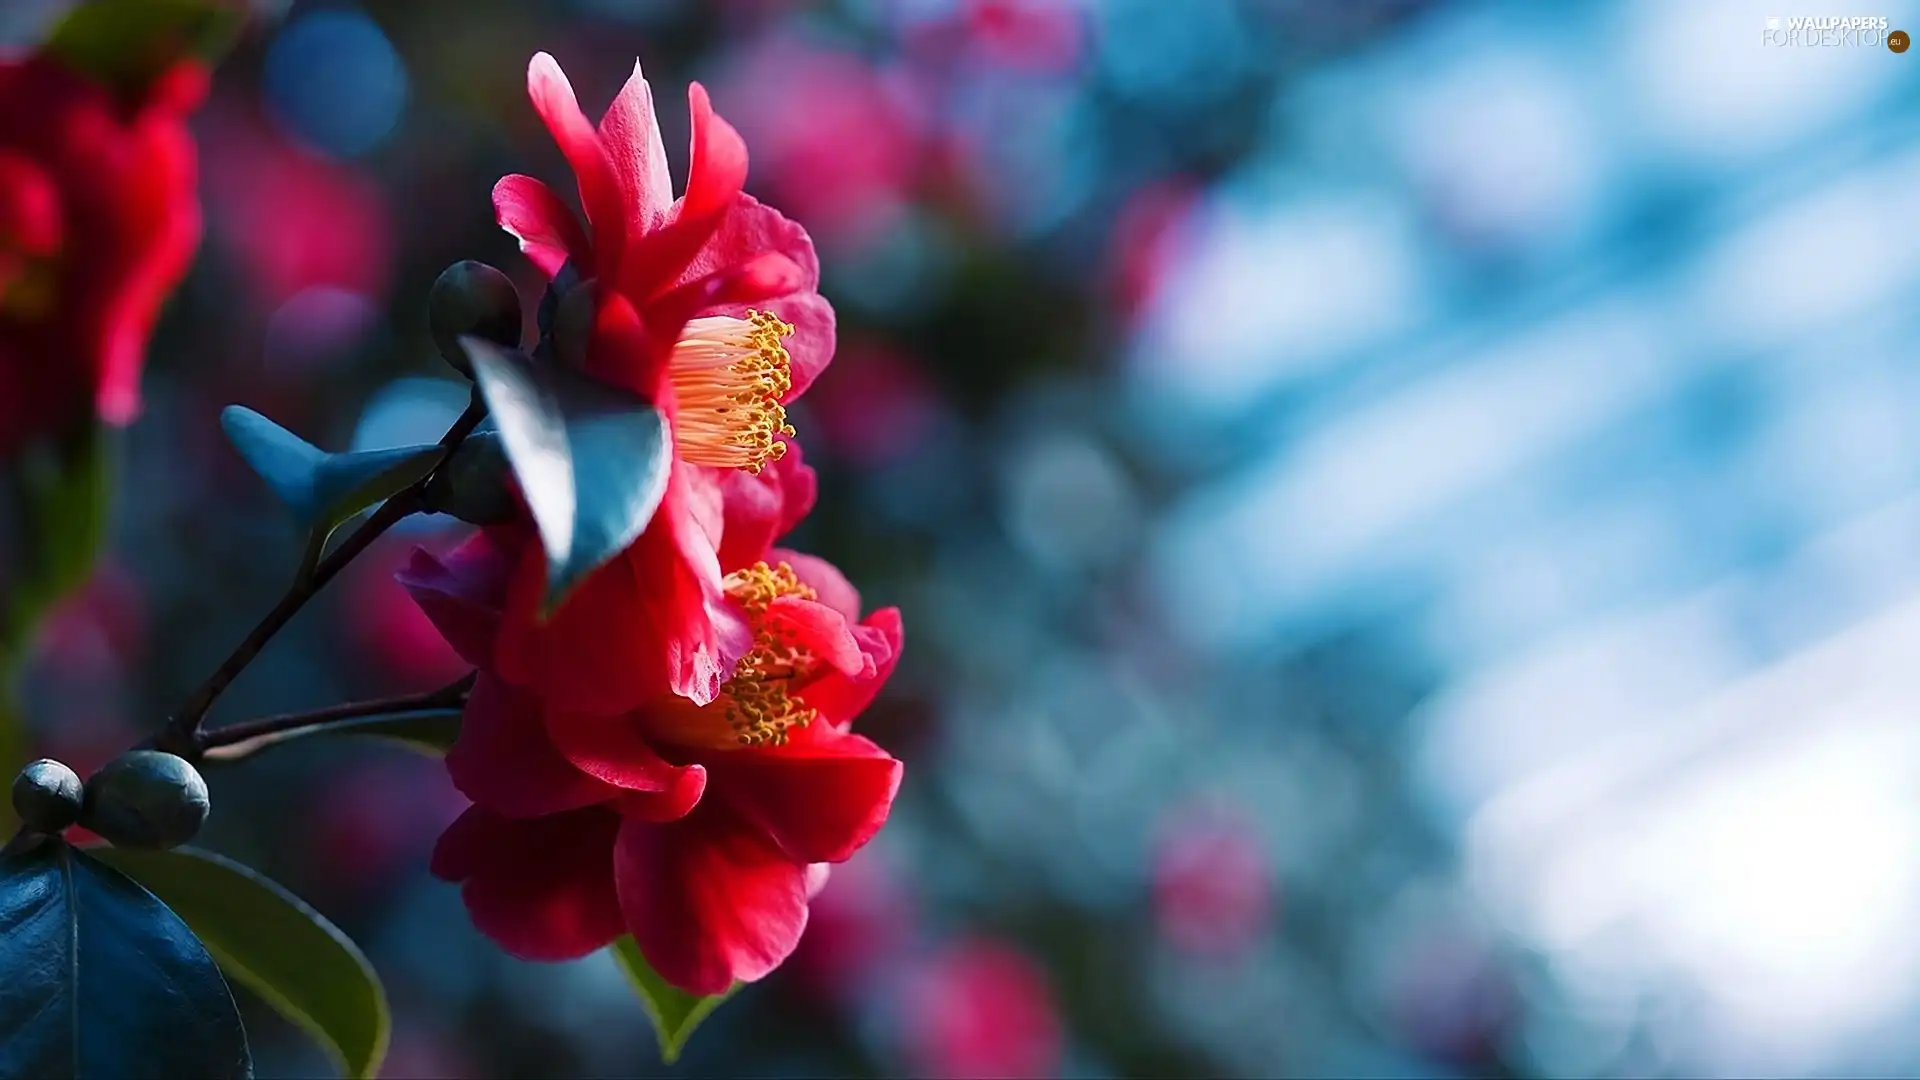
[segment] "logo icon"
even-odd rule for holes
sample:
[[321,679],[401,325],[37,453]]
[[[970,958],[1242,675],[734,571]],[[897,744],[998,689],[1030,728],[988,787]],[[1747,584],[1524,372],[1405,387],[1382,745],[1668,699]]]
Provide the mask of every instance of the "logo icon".
[[1910,34],[1903,30],[1895,30],[1888,34],[1886,40],[1887,46],[1893,53],[1898,54],[1906,52],[1911,44]]
[[1781,21],[1778,16],[1768,16],[1765,21],[1766,29],[1770,31],[1775,31],[1780,29]]

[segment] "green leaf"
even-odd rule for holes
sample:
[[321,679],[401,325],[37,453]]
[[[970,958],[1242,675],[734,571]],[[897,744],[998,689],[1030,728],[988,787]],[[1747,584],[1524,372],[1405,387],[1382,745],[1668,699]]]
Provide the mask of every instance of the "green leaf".
[[28,851],[0,858],[0,1031],[0,1076],[123,1079],[139,1077],[251,1078],[251,1056],[237,1007],[216,963],[185,923],[159,900],[115,870],[53,838]]
[[225,762],[240,760],[289,741],[316,735],[357,735],[379,738],[429,756],[444,756],[459,735],[462,708],[451,706],[443,709],[416,710],[390,715],[376,715],[349,721],[331,721],[264,735],[207,750],[203,755],[205,760]]
[[25,650],[36,621],[51,607],[89,579],[104,534],[110,494],[108,442],[104,427],[90,425],[71,437],[32,445],[11,463],[0,487],[8,494],[17,526],[16,563],[0,576],[12,588],[0,613],[0,683]]
[[670,1065],[677,1060],[694,1029],[740,988],[738,982],[724,994],[703,997],[690,994],[670,984],[653,969],[631,936],[623,936],[610,947],[610,952],[637,992],[653,1024],[663,1062]]
[[358,452],[330,453],[321,450],[253,410],[234,404],[223,411],[221,424],[238,451],[305,527],[326,533],[367,508],[386,499],[425,477],[439,461],[443,451],[436,444]]
[[217,0],[93,0],[79,4],[54,27],[41,50],[113,89],[125,100],[138,101],[155,78],[176,61],[192,57],[211,67],[236,43],[245,19],[244,4]]
[[594,380],[562,364],[537,360],[471,336],[461,339],[473,364],[477,383],[496,422],[506,453],[538,528],[548,562],[546,608],[550,613],[581,579],[629,546],[646,528],[664,497],[672,460],[671,439],[664,417],[650,403],[627,391]]
[[374,1077],[387,1049],[390,1025],[387,1000],[379,979],[364,955],[345,934],[293,894],[249,868],[211,852],[189,848],[158,851],[99,848],[89,853],[131,878],[166,903],[200,937],[221,968],[318,1041],[352,1078]]

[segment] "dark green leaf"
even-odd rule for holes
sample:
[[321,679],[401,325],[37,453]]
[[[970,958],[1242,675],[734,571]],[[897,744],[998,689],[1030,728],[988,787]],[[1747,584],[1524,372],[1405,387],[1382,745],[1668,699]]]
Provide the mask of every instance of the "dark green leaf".
[[102,847],[89,853],[130,877],[165,902],[198,934],[222,969],[316,1039],[351,1077],[374,1077],[387,1048],[390,1022],[386,997],[377,976],[364,955],[344,933],[284,888],[242,865],[215,854],[190,848],[151,852]]
[[595,381],[563,364],[539,361],[475,337],[462,339],[543,542],[548,562],[547,610],[551,611],[580,580],[631,544],[649,524],[665,492],[671,464],[671,440],[664,417],[651,404],[627,391]]
[[0,1030],[0,1076],[100,1078],[106,1080],[251,1077],[251,1058],[238,1010],[214,960],[181,919],[156,898],[118,872],[57,839],[0,860]]
[[207,750],[202,757],[210,761],[236,761],[289,741],[315,735],[356,735],[380,738],[430,756],[443,756],[458,737],[462,710],[454,706],[443,709],[415,710],[393,715],[376,715],[345,722],[331,721],[264,735]]
[[0,624],[0,683],[25,647],[34,624],[45,611],[89,579],[104,531],[110,492],[106,430],[90,424],[80,432],[65,439],[32,445],[11,463],[0,485],[9,494],[17,531],[17,560],[0,575],[10,590]]
[[256,411],[234,404],[223,411],[221,424],[240,454],[306,528],[328,531],[361,511],[393,495],[426,476],[443,453],[436,444],[357,452],[325,453]]
[[233,46],[245,21],[244,3],[234,0],[93,0],[80,4],[55,26],[41,49],[76,70],[86,73],[130,101],[138,101],[155,78],[179,59],[194,58],[211,67]]
[[654,970],[630,936],[623,936],[610,947],[610,952],[637,992],[653,1024],[663,1061],[670,1065],[677,1060],[693,1030],[739,989],[739,983],[723,994],[703,997],[690,994],[668,983]]

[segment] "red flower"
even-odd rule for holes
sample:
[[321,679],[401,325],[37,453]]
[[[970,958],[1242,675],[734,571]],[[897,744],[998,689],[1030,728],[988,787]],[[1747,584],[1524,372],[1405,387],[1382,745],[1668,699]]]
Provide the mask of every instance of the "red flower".
[[508,175],[493,189],[498,221],[549,275],[570,264],[589,283],[590,305],[562,304],[559,352],[572,359],[567,311],[578,310],[586,372],[654,401],[671,420],[675,456],[665,497],[648,529],[628,550],[587,578],[549,620],[537,618],[546,576],[538,545],[527,546],[508,590],[497,646],[498,675],[559,707],[612,715],[640,707],[663,685],[698,704],[711,703],[746,648],[750,629],[725,595],[717,556],[719,505],[739,492],[759,499],[754,480],[788,451],[785,406],[826,366],[834,347],[834,312],[817,293],[818,260],[802,228],[743,193],[747,151],[736,131],[714,113],[701,85],[689,87],[693,143],[686,193],[674,200],[648,82],[636,70],[597,128],[586,120],[562,71],[544,52],[528,68],[531,99],[574,169],[591,237],[556,194],[532,177]]
[[197,66],[183,63],[155,82],[143,101],[124,107],[106,89],[44,57],[0,62],[0,457],[34,437],[61,432],[93,412],[112,423],[127,423],[139,410],[139,376],[149,335],[163,301],[186,272],[200,236],[200,217],[195,195],[195,152],[184,119],[203,95],[206,76]]
[[1061,1064],[1064,1035],[1047,974],[1028,956],[1007,944],[981,937],[952,943],[917,972],[908,989],[906,1048],[914,1074],[932,1077],[971,1078],[1057,1076]]
[[903,642],[899,612],[889,607],[860,620],[859,594],[834,567],[819,558],[776,550],[727,574],[724,589],[751,632],[751,645],[711,703],[699,705],[662,689],[624,715],[586,715],[544,699],[488,671],[518,546],[532,546],[519,526],[483,532],[442,562],[421,550],[405,580],[452,644],[483,669],[447,764],[456,784],[475,803],[442,837],[431,865],[436,876],[458,883],[475,924],[510,952],[526,959],[558,960],[582,956],[629,932],[662,977],[691,992],[710,995],[769,973],[793,951],[806,924],[808,902],[823,864],[845,861],[885,824],[901,776],[901,763],[847,728],[889,678]]

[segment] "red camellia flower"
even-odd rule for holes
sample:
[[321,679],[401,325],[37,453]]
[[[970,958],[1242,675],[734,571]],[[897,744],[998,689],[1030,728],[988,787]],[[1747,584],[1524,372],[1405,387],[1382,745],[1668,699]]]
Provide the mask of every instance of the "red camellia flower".
[[0,61],[0,458],[34,437],[63,431],[92,412],[114,424],[128,421],[138,412],[140,372],[149,335],[162,303],[184,274],[199,240],[200,217],[195,195],[195,151],[184,120],[205,93],[205,72],[185,62],[156,80],[141,101],[125,105],[99,85],[47,58]]
[[703,525],[721,502],[775,500],[762,473],[787,452],[785,407],[826,366],[834,347],[834,312],[817,293],[818,260],[802,228],[742,192],[748,156],[738,133],[714,113],[703,87],[691,85],[692,149],[686,192],[675,201],[649,87],[637,68],[597,128],[586,120],[562,71],[544,52],[529,65],[529,95],[574,170],[591,235],[554,192],[533,178],[513,174],[499,181],[493,195],[498,221],[550,276],[569,265],[583,281],[561,302],[555,333],[559,353],[592,376],[652,400],[670,420],[675,454],[665,495],[648,529],[623,553],[584,580],[549,619],[539,619],[546,571],[538,545],[528,545],[508,589],[495,659],[499,676],[557,707],[613,715],[643,706],[663,686],[699,705],[712,703],[749,645],[751,627],[726,594],[712,530]]
[[742,542],[757,536],[762,546],[723,577],[725,596],[751,632],[751,644],[711,702],[697,705],[661,684],[642,705],[621,715],[589,715],[546,700],[493,672],[498,627],[510,614],[513,568],[532,541],[520,525],[483,531],[442,561],[421,550],[404,579],[450,642],[482,670],[447,764],[457,786],[475,803],[441,838],[431,865],[436,876],[458,883],[475,924],[510,952],[526,959],[557,960],[582,956],[629,932],[661,976],[691,993],[714,994],[769,973],[793,951],[806,924],[808,902],[824,867],[852,856],[884,825],[900,780],[902,764],[847,728],[891,674],[903,641],[899,612],[889,607],[861,619],[858,592],[821,558],[767,548],[753,511],[736,511],[727,525]]

